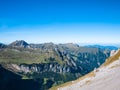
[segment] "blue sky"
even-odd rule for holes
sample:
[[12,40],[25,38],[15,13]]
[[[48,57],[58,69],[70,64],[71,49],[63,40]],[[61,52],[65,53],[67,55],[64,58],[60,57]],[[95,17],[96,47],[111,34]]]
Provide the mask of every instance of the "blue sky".
[[0,0],[0,42],[7,43],[9,43],[15,40],[24,40],[30,43],[32,42],[35,43],[53,42],[56,43],[69,43],[67,42],[79,43],[120,43],[119,39],[120,37],[120,1],[118,0]]

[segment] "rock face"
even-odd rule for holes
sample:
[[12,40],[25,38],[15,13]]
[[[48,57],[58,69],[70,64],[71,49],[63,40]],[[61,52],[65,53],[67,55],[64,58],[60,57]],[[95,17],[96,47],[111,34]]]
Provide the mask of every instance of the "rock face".
[[23,77],[19,75],[14,73],[15,72],[12,72],[6,69],[0,65],[0,90],[42,90],[41,83],[39,83],[31,79],[27,80],[22,80],[21,78]]
[[[100,52],[94,53],[96,54],[90,53],[79,53],[76,59],[75,60],[73,56],[72,58],[69,54],[66,54],[66,57],[62,55],[64,55],[64,53],[60,52],[58,52],[61,59],[62,61],[63,59],[63,63],[61,66],[60,63],[56,62],[43,63],[39,64],[22,64],[18,66],[17,65],[17,64],[12,67],[16,68],[19,71],[27,73],[28,72],[41,72],[39,73],[50,71],[58,73],[79,73],[84,74],[89,72],[95,68],[99,67],[105,60],[109,55],[108,53],[105,54],[99,51]],[[50,59],[54,59],[56,58],[52,58]],[[65,59],[65,57],[66,58],[66,62]]]

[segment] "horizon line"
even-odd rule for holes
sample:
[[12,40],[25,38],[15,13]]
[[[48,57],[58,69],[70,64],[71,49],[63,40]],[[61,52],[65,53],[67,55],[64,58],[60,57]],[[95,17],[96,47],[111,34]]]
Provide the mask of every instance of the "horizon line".
[[[60,44],[71,44],[69,43],[80,45],[78,46],[89,45],[96,45],[109,46],[107,45],[116,46],[120,46],[120,43],[114,43],[116,42],[112,43],[113,42],[109,43],[97,42],[51,42],[53,41],[47,42],[30,42],[26,40],[22,40],[28,43],[29,44],[42,44],[47,43]],[[11,42],[0,42],[0,43],[4,44],[8,44],[7,45],[13,42],[18,41],[22,41],[20,40],[15,40]]]

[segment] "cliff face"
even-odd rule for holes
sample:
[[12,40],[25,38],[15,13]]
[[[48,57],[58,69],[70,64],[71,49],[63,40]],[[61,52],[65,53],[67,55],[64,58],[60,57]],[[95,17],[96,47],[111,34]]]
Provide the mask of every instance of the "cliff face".
[[[9,64],[9,68],[13,68],[18,72],[25,72],[23,73],[35,72],[40,73],[50,71],[58,73],[79,73],[83,74],[87,73],[95,68],[99,67],[105,60],[109,55],[109,53],[106,53],[106,54],[102,52],[98,51],[100,52],[94,53],[96,54],[89,53],[85,52],[87,53],[79,53],[79,54],[75,60],[72,56],[66,55],[66,61],[65,58],[64,60],[65,56],[59,54],[60,57],[62,61],[63,58],[63,64],[61,64],[57,62],[39,63],[41,64],[19,64],[21,65],[15,64]],[[54,59],[56,58],[52,58],[50,59]]]
[[20,79],[23,77],[19,75],[14,73],[15,72],[10,71],[6,69],[2,66],[0,64],[0,90],[42,90],[41,84],[42,84],[42,82],[40,83],[35,81],[36,80],[30,79],[24,79],[26,80]]
[[[32,51],[28,50],[30,49],[22,48],[24,50],[20,51],[22,49],[20,48],[14,48],[14,50],[8,52],[12,52],[13,53],[11,57],[6,56],[4,57],[4,55],[1,57],[5,58],[6,57],[11,58],[9,59],[14,58],[12,59],[13,61],[16,57],[19,59],[20,57],[21,59],[24,58],[21,56],[19,56],[22,53],[22,52],[26,54],[25,59],[33,58],[34,59],[38,57],[39,57],[38,62],[39,63],[34,63],[34,60],[32,64],[22,63],[22,60],[21,60],[21,63],[18,64],[11,61],[11,63],[7,64],[8,67],[16,70],[16,72],[20,72],[27,73],[33,72],[40,73],[50,71],[50,72],[61,73],[80,73],[81,75],[85,74],[89,72],[95,68],[99,67],[105,60],[110,55],[110,51],[98,49],[99,48],[90,48],[74,46],[74,44],[72,45],[66,46],[68,45],[59,45],[49,44],[45,44],[38,48],[36,48]],[[33,57],[29,56],[29,54],[34,56]],[[4,53],[8,51],[6,50],[4,51]],[[8,53],[6,54],[10,54],[12,53]],[[13,56],[15,55],[13,54],[17,55],[17,56]],[[42,61],[41,63],[41,59],[42,57]],[[44,57],[41,56],[43,55]],[[28,61],[30,61],[29,59]]]

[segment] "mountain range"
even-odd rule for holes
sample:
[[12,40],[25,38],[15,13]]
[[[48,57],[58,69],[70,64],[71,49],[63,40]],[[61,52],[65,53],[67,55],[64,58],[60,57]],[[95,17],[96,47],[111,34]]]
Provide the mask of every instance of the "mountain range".
[[[74,80],[88,73],[102,65],[109,56],[110,56],[111,50],[116,50],[117,48],[118,47],[108,46],[109,47],[101,46],[80,46],[76,44],[71,43],[61,44],[48,43],[38,44],[29,44],[23,40],[17,40],[7,45],[0,43],[0,64],[3,71],[1,73],[0,78],[2,78],[0,81],[1,84],[2,82],[2,87],[0,87],[0,90],[17,90],[13,88],[21,87],[24,87],[24,84],[26,84],[26,88],[30,90],[33,90],[34,88],[29,87],[29,84],[31,84],[31,86],[38,85],[35,90],[47,90],[52,87],[69,81]],[[13,73],[8,76],[4,75],[9,72],[10,73]],[[12,88],[9,84],[9,83],[13,83],[14,86]],[[19,90],[27,90],[22,88],[23,89],[16,89]],[[14,78],[16,77],[20,77],[18,78]],[[23,86],[22,85],[23,82]]]

